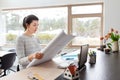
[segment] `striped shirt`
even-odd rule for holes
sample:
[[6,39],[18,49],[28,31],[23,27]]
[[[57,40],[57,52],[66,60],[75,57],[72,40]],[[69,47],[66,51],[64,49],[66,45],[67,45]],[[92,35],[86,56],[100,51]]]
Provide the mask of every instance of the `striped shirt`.
[[22,35],[17,38],[16,49],[16,53],[18,57],[20,65],[22,65],[23,69],[24,68],[31,62],[28,60],[28,55],[29,55],[38,51],[41,51],[40,42],[38,39],[33,36],[29,36],[22,34],[24,35]]

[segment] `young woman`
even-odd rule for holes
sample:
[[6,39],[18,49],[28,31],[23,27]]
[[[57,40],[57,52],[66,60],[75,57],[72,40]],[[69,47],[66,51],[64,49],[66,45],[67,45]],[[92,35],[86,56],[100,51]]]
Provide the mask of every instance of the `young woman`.
[[29,15],[27,16],[23,19],[23,26],[25,30],[25,31],[22,35],[17,38],[16,50],[16,54],[17,54],[19,60],[19,64],[24,68],[34,59],[40,59],[44,56],[43,55],[40,51],[41,51],[40,43],[38,39],[33,36],[33,34],[37,31],[39,23],[38,25],[39,18],[34,15]]

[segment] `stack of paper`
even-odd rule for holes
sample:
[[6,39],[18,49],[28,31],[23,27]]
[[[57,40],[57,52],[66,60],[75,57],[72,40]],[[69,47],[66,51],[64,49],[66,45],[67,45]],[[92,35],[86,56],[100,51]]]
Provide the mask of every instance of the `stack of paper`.
[[75,50],[77,51],[70,52],[60,56],[58,56],[54,58],[53,57],[53,61],[58,65],[58,68],[66,68],[71,64],[73,64],[77,66],[78,64],[78,54],[80,54],[80,50]]

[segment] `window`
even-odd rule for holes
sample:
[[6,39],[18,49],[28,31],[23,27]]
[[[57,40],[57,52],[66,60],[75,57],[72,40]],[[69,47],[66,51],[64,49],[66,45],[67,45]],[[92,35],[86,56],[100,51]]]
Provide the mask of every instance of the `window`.
[[46,44],[57,34],[58,34],[61,29],[64,29],[67,33],[67,7],[60,7],[58,8],[47,8],[35,9],[19,10],[15,10],[5,11],[3,12],[4,14],[5,19],[6,17],[5,23],[6,21],[6,37],[7,43],[12,43],[14,44],[16,40],[16,37],[22,34],[24,30],[22,26],[22,22],[24,17],[29,14],[33,14],[37,16],[39,19],[39,27],[37,32],[36,35],[40,40],[41,44]]
[[72,43],[74,45],[79,45],[77,46],[82,45],[88,43],[90,45],[94,45],[99,44],[100,29],[100,21],[101,21],[99,17],[89,17],[85,18],[73,18],[72,21],[73,22],[72,29],[73,32],[72,33],[78,37],[75,37]]
[[100,13],[102,12],[102,6],[99,4],[95,5],[88,5],[74,6],[72,8],[72,14],[87,14]]
[[76,37],[72,40],[71,45],[72,46],[77,46],[88,43],[89,44],[95,46],[100,45],[100,42],[99,37],[102,35],[103,17],[102,3],[95,3],[91,4],[86,4],[70,5],[60,6],[41,8],[20,9],[16,10],[12,9],[8,10],[3,10],[2,13],[2,22],[4,22],[4,32],[5,38],[3,39],[6,44],[5,46],[15,47],[16,37],[20,35],[24,32],[24,30],[22,26],[22,21],[25,16],[29,14],[33,14],[39,17],[39,27],[37,32],[35,35],[40,39],[41,43],[42,44],[46,44],[51,40],[52,40],[55,35],[62,29],[65,30],[66,33],[75,35]]
[[101,35],[102,29],[102,20],[103,22],[102,16],[103,18],[102,5],[100,4],[86,4],[88,5],[71,6],[71,16],[70,14],[71,18],[70,18],[71,20],[72,25],[71,23],[71,25],[72,29],[71,27],[72,31],[71,29],[72,32],[71,33],[76,36],[73,40],[72,42],[72,46],[77,46],[85,44],[88,44],[92,46],[96,46],[100,45],[100,39],[99,39]]

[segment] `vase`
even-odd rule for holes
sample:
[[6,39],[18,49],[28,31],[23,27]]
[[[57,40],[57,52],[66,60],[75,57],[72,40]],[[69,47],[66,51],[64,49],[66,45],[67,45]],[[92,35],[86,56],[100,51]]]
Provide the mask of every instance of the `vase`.
[[118,52],[119,50],[119,45],[118,41],[114,41],[112,44],[112,51],[114,52]]
[[111,50],[110,48],[105,48],[104,50],[106,54],[110,54]]

